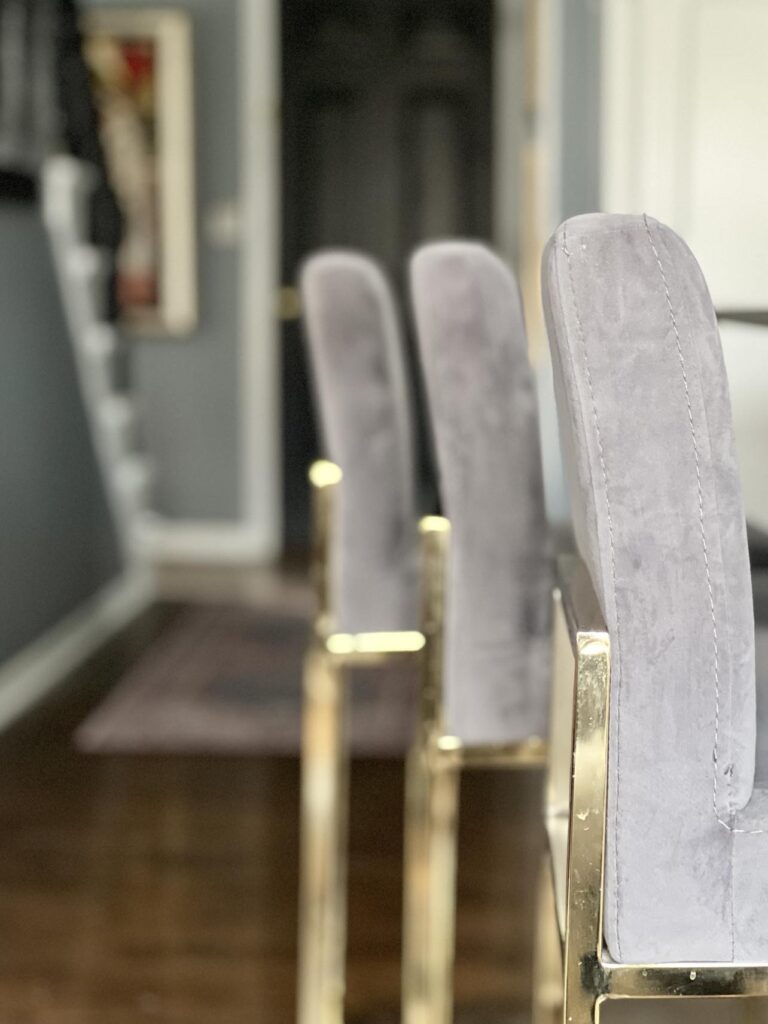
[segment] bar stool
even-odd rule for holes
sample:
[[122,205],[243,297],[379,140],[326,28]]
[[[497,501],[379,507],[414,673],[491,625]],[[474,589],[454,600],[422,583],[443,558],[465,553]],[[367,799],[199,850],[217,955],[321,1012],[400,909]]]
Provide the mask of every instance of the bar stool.
[[448,1024],[452,1014],[458,802],[461,771],[474,767],[521,768],[544,764],[548,697],[551,585],[535,395],[518,290],[513,276],[497,257],[480,244],[452,242],[429,245],[416,252],[411,269],[412,292],[431,422],[436,443],[440,494],[448,520],[428,520],[425,553],[424,657],[420,725],[407,767],[404,918],[403,1014],[405,1024]]
[[[560,562],[556,607],[553,712],[546,816],[551,860],[542,888],[539,921],[539,992],[553,991],[547,983],[559,977],[563,1001],[562,1020],[574,1024],[598,1020],[605,999],[768,995],[768,765],[756,761],[754,631],[749,562],[727,384],[715,315],[703,276],[689,249],[671,230],[647,216],[591,215],[570,219],[552,236],[543,259],[543,293],[553,359],[558,413],[580,559]],[[538,1003],[539,1021],[550,1011],[545,994]]]
[[418,565],[419,554],[414,473],[414,447],[402,343],[392,296],[380,269],[369,259],[351,252],[331,251],[312,256],[302,267],[301,284],[308,346],[326,451],[333,460],[316,462],[310,471],[313,506],[313,573],[318,600],[311,643],[305,660],[302,764],[298,1024],[341,1024],[344,1010],[346,929],[347,804],[349,763],[345,679],[349,669],[416,657],[424,642],[419,628]]

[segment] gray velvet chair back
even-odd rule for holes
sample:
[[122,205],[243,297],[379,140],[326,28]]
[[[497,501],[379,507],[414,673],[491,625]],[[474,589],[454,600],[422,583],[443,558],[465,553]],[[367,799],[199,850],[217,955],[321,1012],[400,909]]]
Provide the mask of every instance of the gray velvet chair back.
[[[703,276],[692,254],[676,234],[650,217],[593,214],[568,220],[548,243],[543,260],[543,294],[553,360],[559,420],[578,546],[590,571],[611,636],[612,656],[604,932],[611,957],[624,962],[728,960],[768,954],[768,860],[754,805],[755,723],[754,637],[749,564],[727,384],[715,314]],[[755,894],[762,900],[762,923],[755,924]]]
[[306,333],[325,454],[341,468],[343,474],[332,546],[332,598],[337,618],[335,629],[351,632],[382,631],[419,628],[418,531],[414,476],[415,470],[414,439],[403,342],[392,296],[383,274],[374,261],[353,252],[329,251],[316,254],[304,262],[300,277]]
[[445,728],[467,743],[514,742],[533,735],[545,736],[547,709],[551,584],[535,392],[518,289],[512,274],[492,252],[476,243],[451,242],[428,245],[417,252],[412,261],[411,279],[420,350],[437,455],[440,490],[444,511],[452,524],[445,647]]

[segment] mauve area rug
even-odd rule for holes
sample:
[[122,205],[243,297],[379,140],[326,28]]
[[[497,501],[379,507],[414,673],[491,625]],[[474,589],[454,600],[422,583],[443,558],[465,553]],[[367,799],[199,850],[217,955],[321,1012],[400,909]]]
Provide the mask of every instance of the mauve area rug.
[[[80,750],[91,753],[271,755],[297,755],[300,747],[301,723],[302,661],[309,633],[309,620],[303,615],[234,605],[197,605],[182,609],[157,640],[153,641],[102,703],[95,708],[76,731],[75,742]],[[349,718],[351,750],[357,756],[400,757],[407,748],[415,715],[417,674],[414,667],[360,670],[349,674],[350,709]]]

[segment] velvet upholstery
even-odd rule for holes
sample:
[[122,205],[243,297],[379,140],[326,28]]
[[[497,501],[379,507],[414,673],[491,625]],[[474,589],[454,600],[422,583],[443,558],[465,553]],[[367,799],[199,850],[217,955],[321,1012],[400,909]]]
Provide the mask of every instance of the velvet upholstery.
[[532,735],[543,736],[546,730],[550,643],[551,564],[549,558],[535,392],[518,289],[512,274],[494,254],[478,243],[452,242],[428,245],[417,252],[411,263],[411,281],[420,352],[437,455],[441,499],[452,526],[448,579],[444,674],[446,729],[468,743],[514,742]]
[[[768,626],[765,621],[756,624],[755,640],[756,654],[757,690],[756,695],[757,723],[755,777],[756,786],[768,788]],[[765,577],[765,570],[760,571]]]
[[352,632],[419,629],[419,549],[414,473],[414,439],[402,339],[391,291],[379,267],[367,257],[348,251],[327,251],[316,254],[303,263],[300,280],[308,348],[325,452],[343,470],[332,547],[332,597],[338,630]]
[[590,571],[611,636],[612,658],[604,933],[610,956],[624,962],[768,960],[768,792],[755,785],[755,640],[745,525],[734,446],[728,388],[713,306],[699,266],[679,236],[649,217],[594,214],[568,220],[550,240],[543,258],[543,293],[553,364],[558,414],[578,548]]

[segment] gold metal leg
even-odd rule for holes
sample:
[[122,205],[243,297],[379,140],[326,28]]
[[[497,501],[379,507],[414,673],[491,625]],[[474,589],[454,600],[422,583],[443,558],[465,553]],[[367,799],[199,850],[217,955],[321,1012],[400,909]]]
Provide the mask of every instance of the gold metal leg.
[[403,1024],[448,1024],[452,1021],[455,930],[458,811],[460,774],[458,767],[440,759],[439,752],[418,742],[410,755],[407,767],[404,914],[403,983]]
[[427,949],[426,910],[428,902],[427,853],[427,781],[424,754],[421,744],[417,742],[411,749],[406,763],[405,792],[403,922],[402,979],[402,1024],[418,1024],[425,1019],[424,999]]
[[300,882],[298,1024],[343,1024],[345,987],[347,838],[349,755],[346,728],[346,692],[342,670],[321,646],[315,645],[306,656],[304,680],[304,724],[302,758],[301,821],[301,877]]
[[429,856],[431,865],[430,880],[429,946],[429,991],[433,1014],[431,1020],[434,1024],[451,1024],[453,1015],[453,977],[455,945],[456,893],[460,770],[454,765],[444,765],[433,759],[432,766],[429,808],[430,843]]
[[533,1024],[554,1024],[563,1019],[563,970],[559,931],[557,922],[549,856],[544,855],[540,869],[538,887],[533,973]]

